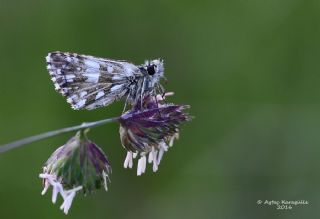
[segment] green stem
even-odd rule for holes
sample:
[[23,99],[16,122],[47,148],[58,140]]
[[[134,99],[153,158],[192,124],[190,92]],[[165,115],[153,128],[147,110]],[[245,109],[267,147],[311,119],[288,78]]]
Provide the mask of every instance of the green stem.
[[80,124],[82,125],[73,126],[56,130],[47,132],[32,136],[19,140],[0,146],[0,153],[2,153],[21,146],[35,142],[40,140],[59,135],[65,133],[74,131],[82,129],[90,128],[100,126],[109,123],[114,122],[119,120],[119,117],[112,117],[114,118],[110,118],[102,120],[91,122],[87,122]]

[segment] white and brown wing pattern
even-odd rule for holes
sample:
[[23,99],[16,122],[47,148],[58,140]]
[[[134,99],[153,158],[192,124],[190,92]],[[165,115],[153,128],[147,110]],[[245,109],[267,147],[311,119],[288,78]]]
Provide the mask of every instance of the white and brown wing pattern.
[[89,110],[108,105],[126,96],[130,91],[130,86],[132,86],[132,79],[139,77],[140,72],[138,67],[130,63],[123,61],[117,61],[72,53],[56,52],[52,52],[46,57],[47,67],[56,90],[60,92],[64,96],[66,96],[73,109],[89,109]]

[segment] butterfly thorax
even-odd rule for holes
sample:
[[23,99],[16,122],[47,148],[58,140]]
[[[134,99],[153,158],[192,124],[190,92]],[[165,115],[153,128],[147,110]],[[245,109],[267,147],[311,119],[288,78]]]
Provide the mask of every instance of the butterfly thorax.
[[143,98],[147,95],[151,95],[154,96],[160,92],[164,92],[161,90],[163,89],[159,82],[160,80],[163,76],[163,61],[159,60],[154,60],[150,61],[146,61],[144,65],[138,67],[141,74],[141,76],[139,77],[135,77],[135,83],[132,83],[132,87],[128,90],[130,90],[128,97],[128,102],[132,105],[137,104],[138,100]]

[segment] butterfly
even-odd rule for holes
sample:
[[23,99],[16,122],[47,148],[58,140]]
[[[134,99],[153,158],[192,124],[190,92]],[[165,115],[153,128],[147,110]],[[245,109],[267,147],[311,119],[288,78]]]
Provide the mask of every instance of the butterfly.
[[47,68],[54,84],[56,90],[66,97],[72,108],[76,110],[85,109],[91,110],[101,107],[107,106],[116,101],[121,100],[125,100],[125,109],[127,102],[133,106],[143,99],[144,96],[149,95],[155,96],[164,93],[164,89],[159,80],[164,77],[164,63],[162,59],[149,60],[141,65],[135,65],[129,62],[121,60],[116,60],[72,53],[58,51],[49,53],[46,58]]

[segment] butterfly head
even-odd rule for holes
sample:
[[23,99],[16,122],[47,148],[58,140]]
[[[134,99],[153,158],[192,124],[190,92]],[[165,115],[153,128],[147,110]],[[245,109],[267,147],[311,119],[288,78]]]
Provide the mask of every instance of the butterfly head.
[[164,74],[164,63],[162,59],[156,59],[154,60],[147,60],[144,65],[143,67],[144,71],[147,75],[155,80],[159,80]]

